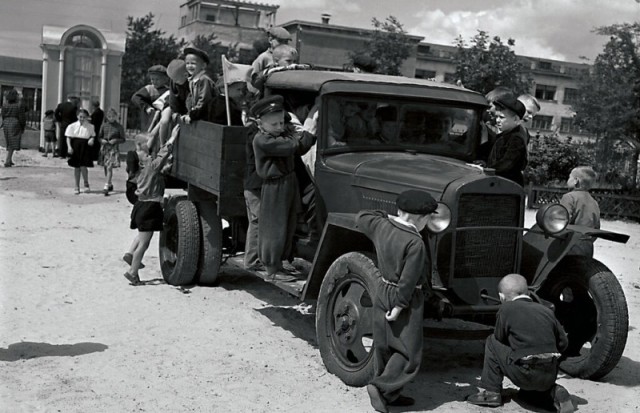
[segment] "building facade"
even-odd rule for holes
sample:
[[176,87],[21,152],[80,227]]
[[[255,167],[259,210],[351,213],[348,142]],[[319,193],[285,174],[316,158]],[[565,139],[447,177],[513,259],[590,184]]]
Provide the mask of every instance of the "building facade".
[[[45,110],[54,108],[70,96],[78,97],[83,108],[89,109],[91,101],[98,100],[103,109],[113,107],[118,109],[120,104],[121,62],[125,50],[126,34],[97,29],[88,25],[81,24],[71,27],[43,26],[41,48],[43,52],[42,67],[42,106]],[[44,131],[41,129],[41,145],[44,145]]]

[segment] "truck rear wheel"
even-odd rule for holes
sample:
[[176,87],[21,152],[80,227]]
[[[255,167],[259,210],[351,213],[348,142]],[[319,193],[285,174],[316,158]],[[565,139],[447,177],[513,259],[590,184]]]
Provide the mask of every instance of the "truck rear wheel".
[[200,223],[200,250],[198,266],[196,274],[196,278],[200,284],[207,285],[213,285],[217,280],[222,259],[222,222],[217,213],[217,206],[215,202],[198,202],[197,206]]
[[565,358],[560,365],[561,370],[575,377],[596,380],[608,374],[616,365],[620,359],[625,348],[629,326],[627,305],[623,291],[614,274],[604,265],[593,259],[569,255],[549,277],[540,292],[540,296],[554,304],[557,318],[561,322],[569,337],[569,347],[563,354]]
[[192,284],[195,276],[200,248],[200,228],[197,211],[195,205],[183,197],[171,197],[166,205],[164,212],[165,219],[164,228],[160,235],[159,250],[161,269],[163,277],[168,284],[178,286]]
[[322,359],[328,371],[336,375],[345,383],[352,386],[363,386],[369,383],[374,374],[373,351],[373,298],[376,292],[376,278],[380,274],[374,262],[363,253],[351,252],[341,256],[333,262],[323,280],[320,288],[316,312],[316,333]]

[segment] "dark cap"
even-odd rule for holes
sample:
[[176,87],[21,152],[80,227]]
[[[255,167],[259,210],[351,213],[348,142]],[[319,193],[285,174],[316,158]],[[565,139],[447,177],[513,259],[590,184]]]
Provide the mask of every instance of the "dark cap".
[[165,75],[167,74],[167,70],[165,66],[161,65],[154,65],[150,67],[147,72],[150,74],[154,74],[153,73],[157,74],[161,74]]
[[377,66],[376,60],[367,55],[356,55],[353,59],[353,66],[358,68],[365,72],[374,72]]
[[436,200],[427,192],[418,190],[407,190],[398,195],[396,202],[398,209],[408,213],[424,215],[436,212],[438,205]]
[[285,29],[281,27],[272,27],[267,30],[268,34],[273,37],[277,39],[286,41],[291,40],[291,36],[289,32]]
[[187,46],[183,51],[184,55],[192,54],[197,56],[203,60],[206,64],[210,64],[210,60],[208,54],[204,51],[196,47],[192,46]]
[[521,119],[523,118],[526,113],[526,108],[522,102],[518,100],[515,96],[511,95],[507,95],[498,98],[494,101],[494,105],[498,108],[502,107],[507,109],[513,112]]
[[167,67],[167,75],[174,81],[182,76],[186,73],[186,64],[184,60],[178,59],[173,59]]
[[250,109],[251,112],[255,118],[259,118],[269,113],[284,111],[284,100],[282,96],[278,95],[275,95],[261,99],[254,104]]

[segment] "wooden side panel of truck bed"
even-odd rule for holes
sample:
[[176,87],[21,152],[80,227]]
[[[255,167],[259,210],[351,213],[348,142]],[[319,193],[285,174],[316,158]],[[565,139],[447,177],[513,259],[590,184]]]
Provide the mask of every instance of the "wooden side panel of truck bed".
[[200,121],[190,125],[182,125],[179,137],[174,149],[174,162],[171,175],[178,179],[216,196],[218,207],[218,214],[222,217],[242,216],[246,214],[243,192],[243,179],[245,167],[245,160],[246,128],[235,126],[227,126]]

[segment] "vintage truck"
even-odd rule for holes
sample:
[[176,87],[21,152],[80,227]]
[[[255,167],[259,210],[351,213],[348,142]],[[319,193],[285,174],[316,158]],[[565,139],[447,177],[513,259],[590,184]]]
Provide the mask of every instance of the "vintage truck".
[[[375,293],[376,257],[372,243],[354,225],[354,214],[363,209],[380,209],[396,214],[395,199],[399,192],[412,188],[428,191],[440,202],[438,218],[423,234],[433,257],[433,265],[447,290],[437,293],[450,303],[446,316],[492,324],[499,305],[496,283],[506,274],[516,272],[527,277],[532,294],[551,304],[569,334],[570,346],[560,367],[573,376],[598,380],[616,367],[625,347],[628,330],[628,310],[623,291],[614,274],[602,263],[593,259],[566,254],[583,233],[611,241],[627,242],[626,235],[568,225],[568,211],[558,204],[538,210],[536,226],[524,228],[525,192],[519,185],[469,164],[477,158],[483,135],[481,119],[488,104],[482,95],[456,86],[417,79],[366,74],[306,70],[274,73],[266,82],[265,95],[282,94],[289,110],[303,116],[313,103],[320,104],[316,147],[312,149],[312,174],[304,172],[300,179],[315,188],[313,222],[319,231],[299,236],[296,243],[297,256],[309,263],[308,271],[294,281],[273,283],[302,300],[316,300],[316,329],[319,348],[326,367],[349,385],[362,386],[372,377],[372,297]],[[186,195],[170,197],[165,206],[165,228],[160,237],[160,258],[163,277],[170,285],[215,284],[226,244],[242,249],[246,215],[242,184],[247,134],[246,128],[199,122],[184,127],[174,150],[175,161],[169,178],[173,185],[186,189]],[[426,311],[425,318],[443,316],[442,311]],[[230,224],[223,232],[222,219]]]

